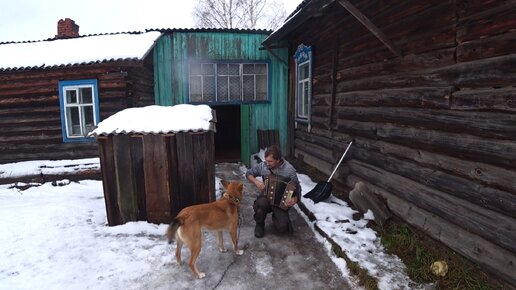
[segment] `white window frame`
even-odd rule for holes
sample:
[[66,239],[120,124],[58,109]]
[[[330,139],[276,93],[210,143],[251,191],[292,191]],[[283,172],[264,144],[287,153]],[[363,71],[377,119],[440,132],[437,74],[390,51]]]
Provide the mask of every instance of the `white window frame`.
[[[296,121],[308,123],[310,122],[311,109],[312,87],[312,51],[311,47],[301,44],[296,51],[294,58],[296,63],[295,78],[296,82],[295,91],[295,117]],[[308,75],[306,78],[301,79],[301,74],[300,76],[301,68],[307,65]],[[302,88],[300,91],[300,87]]]

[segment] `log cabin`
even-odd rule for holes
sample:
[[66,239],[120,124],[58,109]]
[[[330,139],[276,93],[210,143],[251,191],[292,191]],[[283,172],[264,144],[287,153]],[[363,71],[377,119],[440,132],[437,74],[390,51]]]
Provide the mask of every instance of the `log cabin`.
[[369,193],[381,197],[394,214],[500,278],[511,288],[516,286],[516,23],[516,4],[511,1],[456,0],[446,1],[304,0],[279,29],[273,32],[263,43],[266,48],[286,47],[289,52],[289,92],[288,147],[293,157],[329,175],[348,143],[354,141],[352,148],[334,179],[352,188],[361,182]]
[[90,35],[79,36],[79,26],[72,20],[68,18],[58,22],[58,33],[54,38],[38,41],[0,43],[0,50],[0,149],[0,163],[5,163],[29,160],[72,159],[91,157],[98,157],[98,146],[93,137],[87,137],[87,133],[93,129],[99,121],[127,107],[150,105],[154,103],[154,87],[152,50],[156,41],[161,34],[155,31],[142,33],[138,32]]

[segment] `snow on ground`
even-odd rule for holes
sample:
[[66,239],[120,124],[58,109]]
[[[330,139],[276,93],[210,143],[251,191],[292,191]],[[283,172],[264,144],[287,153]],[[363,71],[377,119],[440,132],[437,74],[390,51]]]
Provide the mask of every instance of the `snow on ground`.
[[54,175],[70,173],[89,169],[92,170],[100,170],[99,158],[89,158],[85,159],[67,160],[52,161],[44,160],[28,161],[5,164],[0,164],[0,178],[12,178],[30,175]]
[[[144,222],[131,222],[117,227],[108,227],[101,181],[85,180],[78,182],[63,182],[58,186],[47,183],[22,191],[9,185],[0,185],[0,289],[134,289],[139,287],[135,282],[151,275],[158,268],[172,263],[172,255],[164,254],[171,251],[165,242],[164,235],[167,225],[157,225]],[[342,247],[351,260],[356,262],[379,280],[379,289],[414,289],[414,285],[406,275],[403,263],[396,257],[385,253],[375,232],[365,226],[372,215],[367,214],[365,219],[353,220],[354,210],[341,200],[332,197],[325,202],[314,204],[310,199],[301,199],[317,219],[314,223],[306,220],[313,230],[315,223]],[[12,175],[41,170],[40,164],[46,164],[48,168],[60,167],[69,162],[90,164],[99,160],[84,159],[75,161],[42,161],[1,165],[0,169]],[[314,230],[319,240],[325,244],[329,254],[345,276],[350,276],[345,261],[334,256],[328,242]],[[316,185],[308,176],[300,174],[299,178],[305,194]],[[246,171],[242,166],[242,174]]]

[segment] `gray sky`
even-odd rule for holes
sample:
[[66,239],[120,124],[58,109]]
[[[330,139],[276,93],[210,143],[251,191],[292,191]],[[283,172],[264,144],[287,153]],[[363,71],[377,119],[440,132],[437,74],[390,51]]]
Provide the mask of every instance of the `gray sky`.
[[[59,19],[72,18],[80,27],[80,35],[88,34],[133,31],[140,31],[146,28],[188,28],[193,27],[192,10],[196,2],[196,0],[57,0],[0,0],[0,42],[9,41],[40,40],[54,37],[57,31],[57,23]],[[279,0],[284,2],[287,14],[291,13],[302,0]]]

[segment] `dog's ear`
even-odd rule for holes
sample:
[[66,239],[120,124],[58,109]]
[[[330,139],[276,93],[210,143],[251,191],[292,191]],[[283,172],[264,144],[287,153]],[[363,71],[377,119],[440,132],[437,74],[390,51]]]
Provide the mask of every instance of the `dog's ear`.
[[221,180],[221,183],[226,190],[227,188],[230,183],[231,182],[229,182],[225,180]]
[[243,191],[243,183],[239,183],[238,187],[238,191],[242,193]]

